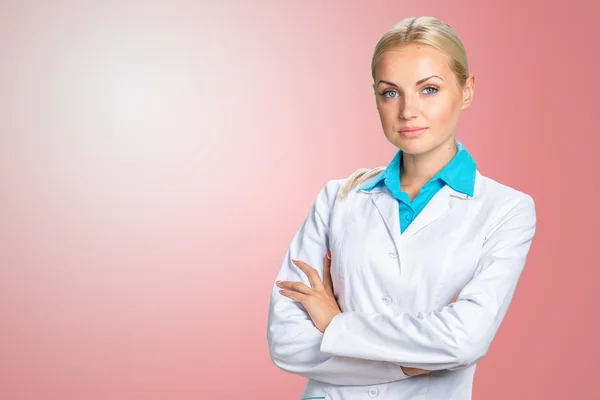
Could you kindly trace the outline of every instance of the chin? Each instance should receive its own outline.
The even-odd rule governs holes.
[[[394,134],[386,135],[388,139],[393,145],[407,154],[416,155],[424,154],[434,150],[445,143],[446,141],[451,139],[451,136],[445,139],[436,134],[432,134],[432,132],[428,131],[421,136],[413,138],[408,138],[401,135],[397,132],[392,132]]]
[[[407,154],[415,155],[422,154],[426,153],[431,150],[435,147],[431,140],[427,137],[427,133],[421,136],[416,138],[405,138],[400,136],[396,133],[397,136],[392,140],[390,140],[395,146]]]

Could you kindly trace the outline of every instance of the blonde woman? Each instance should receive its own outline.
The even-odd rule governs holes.
[[[347,178],[331,180],[320,191],[310,213],[294,237],[273,285],[268,323],[268,339],[272,361],[283,370],[309,378],[301,398],[347,400],[370,399],[471,399],[473,378],[477,363],[486,353],[509,307],[535,233],[536,213],[532,197],[481,175],[468,151],[455,137],[460,112],[468,108],[473,100],[475,78],[469,71],[464,47],[450,26],[432,17],[404,19],[384,35],[377,45],[372,60],[373,87],[384,135],[398,150],[388,166],[371,169],[360,169]]]

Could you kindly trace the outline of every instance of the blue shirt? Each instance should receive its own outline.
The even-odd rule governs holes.
[[[453,189],[469,196],[473,195],[476,171],[476,163],[463,145],[456,139],[457,153],[448,164],[424,185],[417,196],[411,202],[407,193],[401,191],[400,172],[402,161],[402,151],[399,150],[384,171],[360,189],[369,191],[380,185],[385,185],[396,199],[399,204],[400,227],[402,234],[438,191],[445,185],[449,185]]]

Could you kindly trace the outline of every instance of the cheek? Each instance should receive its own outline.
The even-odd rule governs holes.
[[[448,126],[452,126],[456,123],[458,116],[458,104],[454,101],[444,101],[440,102],[432,102],[429,104],[425,105],[424,113],[429,123],[439,128],[443,128]]]
[[[398,118],[398,112],[397,107],[395,107],[389,103],[379,103],[378,106],[379,115],[384,128],[387,127],[393,126],[395,122]]]

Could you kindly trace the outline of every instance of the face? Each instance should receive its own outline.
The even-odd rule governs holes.
[[[471,75],[463,88],[459,87],[456,76],[450,69],[447,56],[433,47],[417,44],[411,44],[405,47],[386,51],[379,56],[375,66],[375,91],[377,106],[385,135],[390,142],[407,154],[425,154],[453,142],[460,112],[470,106],[473,97],[474,77]],[[417,131],[405,131],[411,128],[425,128]]]

